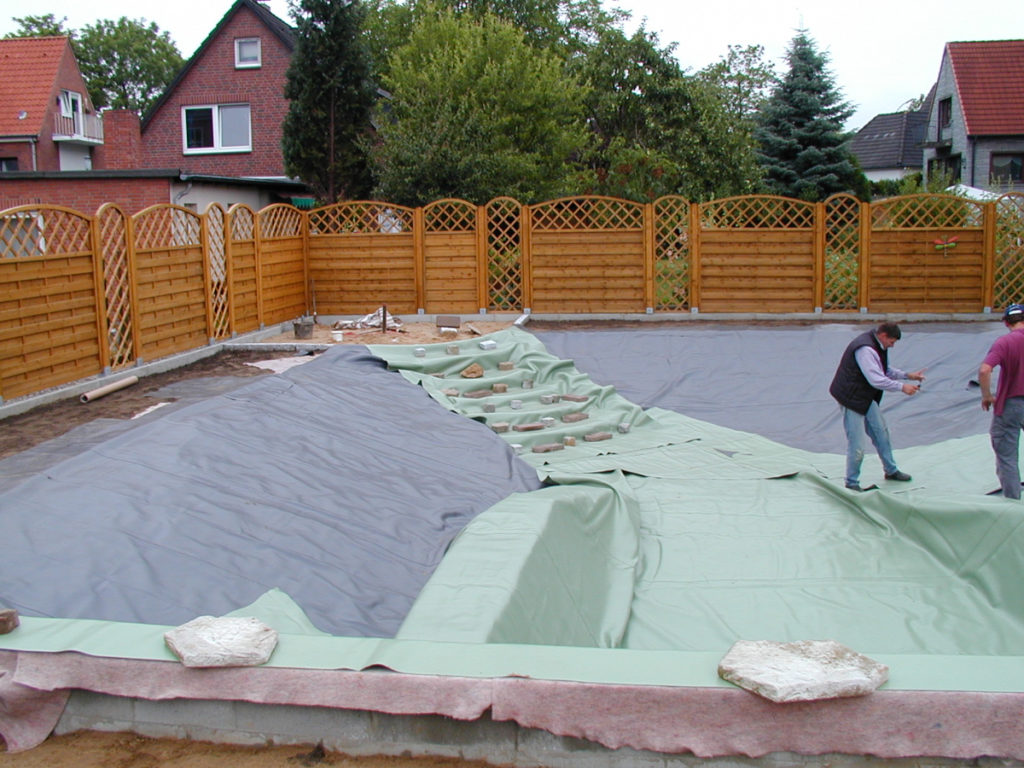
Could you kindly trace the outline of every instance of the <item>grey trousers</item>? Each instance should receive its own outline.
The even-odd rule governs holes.
[[[1024,397],[1012,397],[1007,399],[1002,415],[993,415],[990,431],[991,442],[996,459],[996,472],[1005,498],[1021,499],[1021,484],[1019,464],[1019,438],[1021,430],[1024,426]]]

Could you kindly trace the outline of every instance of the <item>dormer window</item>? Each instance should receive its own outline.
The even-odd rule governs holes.
[[[241,38],[235,40],[235,65],[236,69],[249,68],[257,68],[261,67],[261,40],[257,36],[256,38]]]

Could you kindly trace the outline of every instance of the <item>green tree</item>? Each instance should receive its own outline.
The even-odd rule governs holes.
[[[442,197],[460,197],[480,204],[498,195],[512,195],[526,203],[563,194],[569,189],[570,162],[583,146],[582,101],[586,91],[566,75],[558,56],[529,47],[522,31],[488,13],[476,19],[444,11],[426,15],[415,24],[408,43],[392,53],[385,85],[392,96],[380,118],[374,156],[378,197],[411,206]]]
[[[768,192],[817,202],[836,192],[864,188],[849,149],[851,135],[842,127],[854,110],[841,98],[828,67],[827,55],[817,52],[815,44],[805,30],[799,30],[787,52],[788,70],[760,112],[755,136],[759,144],[759,159],[764,172],[764,188]]]
[[[23,17],[12,17],[12,21],[16,22],[20,28],[16,31],[5,35],[5,39],[25,37],[66,36],[74,38],[75,34],[74,30],[70,30],[66,27],[67,16],[58,21],[52,12],[44,15],[27,15]]]
[[[592,86],[586,103],[591,140],[584,158],[589,180],[583,183],[586,190],[638,200],[649,200],[665,194],[680,194],[695,200],[749,191],[757,173],[750,122],[731,111],[729,99],[735,97],[720,83],[708,77],[688,76],[682,71],[669,48],[659,47],[657,36],[641,28],[630,38],[617,28],[604,29],[584,54],[572,60],[579,77]]]
[[[282,143],[286,172],[308,183],[322,202],[331,203],[343,198],[352,199],[368,196],[372,184],[364,140],[371,130],[371,115],[376,96],[376,88],[371,80],[370,53],[361,36],[365,7],[357,0],[293,0],[290,7],[296,26],[296,44],[288,71],[284,95],[291,101],[283,126]]]
[[[126,108],[143,112],[151,106],[174,78],[184,62],[168,32],[161,32],[156,24],[143,19],[130,19],[122,17],[117,20],[102,20],[82,28],[74,43],[75,54],[95,107]]]

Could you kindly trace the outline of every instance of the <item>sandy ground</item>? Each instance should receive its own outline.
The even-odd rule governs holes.
[[[167,739],[151,739],[128,733],[105,733],[84,731],[51,738],[35,749],[13,754],[0,753],[0,768],[193,768],[298,768],[302,766],[332,766],[336,768],[485,768],[489,763],[448,758],[376,757],[353,757],[324,751],[316,746],[308,747],[286,746],[246,747]]]
[[[486,763],[448,758],[374,757],[354,757],[318,751],[313,747],[243,747],[167,739],[151,739],[124,733],[80,732],[51,738],[35,749],[8,755],[0,738],[0,768],[149,768],[160,766],[198,768],[258,768],[310,766],[332,766],[358,768],[483,768]],[[151,395],[174,381],[205,376],[251,376],[272,375],[270,370],[252,365],[256,362],[296,355],[295,351],[225,351],[194,364],[141,379],[138,384],[85,404],[74,398],[49,404],[0,421],[0,459],[59,436],[79,425],[98,418],[127,419],[161,401]],[[509,326],[510,322],[490,322],[462,326],[456,336],[440,334],[435,323],[406,323],[402,332],[381,333],[379,329],[347,331],[341,343],[333,341],[329,325],[316,325],[311,339],[296,340],[293,332],[264,339],[265,343],[294,342],[364,344],[388,343],[421,344],[470,339],[478,336]]]

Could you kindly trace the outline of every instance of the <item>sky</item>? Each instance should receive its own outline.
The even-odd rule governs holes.
[[[682,67],[694,72],[724,57],[730,45],[761,45],[779,74],[786,72],[785,53],[798,28],[804,28],[830,60],[830,69],[844,99],[856,110],[845,127],[856,131],[877,114],[898,111],[909,100],[925,94],[937,78],[944,44],[950,41],[1024,39],[1024,2],[1020,0],[988,0],[975,6],[959,0],[930,0],[924,3],[901,0],[858,0],[849,4],[824,0],[718,0],[707,3],[682,2],[678,0],[602,0],[606,7],[618,6],[634,16],[626,28],[630,32],[643,20],[648,30],[656,33],[663,46],[674,42],[676,55]],[[189,57],[231,6],[233,0],[106,0],[101,4],[70,0],[34,0],[29,7],[17,8],[12,0],[0,12],[0,37],[18,28],[12,16],[53,14],[58,18],[67,17],[67,26],[77,29],[101,19],[116,19],[123,16],[155,22],[161,30],[169,32],[184,57]],[[270,0],[269,6],[275,14],[289,22],[287,0]]]

